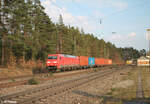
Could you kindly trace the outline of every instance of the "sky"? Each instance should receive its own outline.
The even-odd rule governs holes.
[[[148,50],[148,37],[149,37],[148,33],[146,29],[150,28],[150,11],[149,13],[150,7],[150,0],[41,0],[42,7],[43,5],[44,7],[46,12],[53,22],[57,23],[59,18],[60,13],[66,26],[67,25],[78,27],[79,29],[83,29],[85,33],[90,33],[99,38],[99,39],[103,39],[107,42],[111,42],[111,43],[115,44],[115,46],[124,48],[125,47],[132,47],[139,50],[144,49]]]

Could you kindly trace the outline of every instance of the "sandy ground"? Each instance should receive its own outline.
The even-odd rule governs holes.
[[[46,98],[48,99],[43,99],[42,102],[38,103],[39,104],[101,104],[102,100],[103,100],[104,96],[107,96],[107,93],[111,92],[111,90],[113,87],[114,86],[121,87],[120,84],[126,84],[126,87],[131,85],[133,84],[132,80],[122,81],[122,77],[125,77],[121,75],[122,71],[124,73],[128,73],[129,70],[127,69],[125,70],[121,70],[115,73],[110,74],[112,75],[105,76],[105,77],[94,80],[75,89],[69,92],[63,93],[52,97]],[[129,85],[128,83],[129,81]]]
[[[132,80],[124,80],[126,81],[122,81],[117,83],[112,86],[112,88],[128,88],[130,86],[134,85],[134,81]]]
[[[129,71],[131,71],[130,68],[126,68],[128,69],[120,70],[118,71],[102,78],[99,78],[83,85],[79,87],[68,92],[62,93],[61,93],[58,95],[51,97],[45,98],[47,99],[42,99],[41,102],[36,103],[38,104],[100,104],[103,99],[103,97],[107,95],[108,93],[112,91],[112,88],[126,88],[133,85],[134,83],[135,82],[129,79],[123,80],[128,74]],[[51,80],[49,80],[41,84],[37,85],[25,85],[9,88],[5,88],[0,90],[0,95],[5,95],[17,92],[19,92],[27,90],[31,88],[35,88],[40,86],[50,84],[54,84],[58,82],[66,81],[72,79],[77,78],[81,76],[85,76],[90,73],[84,73],[86,74],[78,75],[74,75],[67,77],[60,78]]]

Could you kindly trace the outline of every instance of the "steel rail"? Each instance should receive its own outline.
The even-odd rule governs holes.
[[[54,84],[55,85],[48,85],[39,87],[35,89],[31,89],[26,91],[20,92],[13,94],[7,95],[0,98],[3,101],[1,102],[10,101],[17,101],[17,103],[15,104],[31,104],[39,100],[47,97],[50,96],[56,95],[62,92],[67,91],[71,89],[79,86],[85,83],[87,83],[100,77],[102,77],[106,75],[110,74],[116,70],[112,69],[110,70],[106,70],[102,72],[100,71],[96,73],[92,73],[86,76],[83,76],[78,78],[63,82]]]

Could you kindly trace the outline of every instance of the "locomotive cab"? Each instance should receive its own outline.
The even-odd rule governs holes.
[[[59,55],[48,55],[47,62],[46,63],[46,67],[49,69],[57,69],[59,59]]]

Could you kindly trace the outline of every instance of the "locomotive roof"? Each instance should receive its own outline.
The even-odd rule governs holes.
[[[77,56],[70,55],[64,54],[50,54],[47,56],[50,56],[53,55],[51,56],[60,55],[64,57],[76,58]]]
[[[69,55],[65,54],[61,54],[62,56],[67,57],[76,58],[78,56]]]

